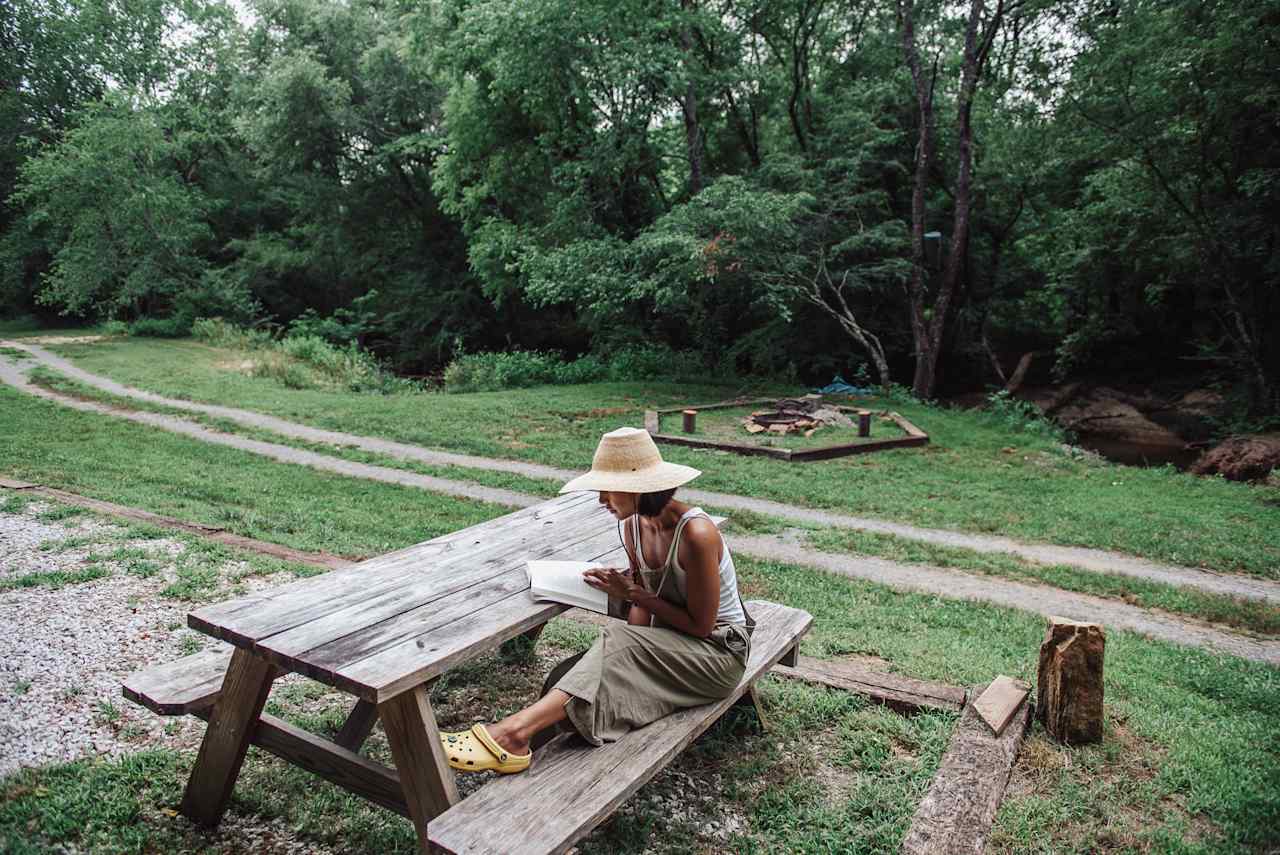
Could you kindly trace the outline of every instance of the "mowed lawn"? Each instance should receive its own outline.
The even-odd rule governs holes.
[[[995,828],[995,852],[1173,851],[1198,852],[1268,851],[1280,838],[1280,669],[1115,632],[1108,635],[1106,740],[1098,747],[1059,749],[1034,730],[1022,753]],[[764,692],[775,730],[762,735],[741,724],[713,731],[584,844],[583,851],[884,852],[896,850],[951,735],[953,715],[898,716],[846,694],[770,678]],[[358,555],[384,551],[505,512],[502,508],[311,471],[94,414],[79,413],[5,389],[0,390],[0,468],[16,475],[65,477],[69,489],[298,546]],[[742,559],[743,593],[808,609],[816,621],[803,653],[820,657],[856,656],[899,673],[963,685],[981,684],[1000,672],[1031,680],[1044,620],[1015,610],[902,592],[794,566]],[[120,761],[84,761],[18,773],[0,782],[0,851],[40,852],[62,845],[97,851],[199,851],[207,842],[171,815],[193,757],[189,752],[144,751]],[[407,823],[254,751],[232,809],[281,820],[301,837],[348,851],[411,851],[414,839]],[[493,655],[458,671],[436,689],[446,727],[503,714],[533,696],[547,663]],[[344,704],[299,690],[276,699],[274,710],[303,726],[330,733],[340,725]],[[540,643],[551,659],[589,643],[591,630],[561,621]],[[70,603],[82,581],[57,579]],[[674,799],[687,806],[674,826],[668,824]]]
[[[1111,549],[1173,563],[1280,579],[1280,489],[1196,477],[1171,470],[1115,466],[1063,450],[1061,444],[1037,431],[1023,431],[990,414],[930,407],[908,400],[857,399],[858,406],[896,410],[930,433],[931,445],[801,465],[677,447],[664,447],[664,456],[705,470],[698,487],[934,527],[1000,534],[1031,540]],[[757,382],[697,385],[656,382],[602,383],[465,394],[424,393],[383,396],[336,391],[288,389],[272,379],[250,377],[243,368],[251,355],[187,340],[114,339],[96,343],[58,345],[53,348],[88,370],[171,397],[238,406],[311,425],[477,455],[532,461],[573,469],[586,467],[600,433],[623,424],[641,425],[643,409],[713,401],[743,394],[801,393],[802,389]]]

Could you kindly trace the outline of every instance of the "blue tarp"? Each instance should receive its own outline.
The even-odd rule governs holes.
[[[872,395],[874,390],[868,387],[859,387],[851,385],[840,375],[836,375],[833,379],[831,383],[817,390],[819,394],[839,394],[862,395]]]

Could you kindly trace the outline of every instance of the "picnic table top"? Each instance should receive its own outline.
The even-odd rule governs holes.
[[[304,674],[377,704],[398,696],[470,657],[547,621],[567,609],[565,605],[535,601],[529,596],[525,562],[530,559],[577,560],[625,563],[613,516],[589,493],[576,492],[392,553],[257,594],[200,608],[187,615],[190,627],[249,650],[285,670]]]

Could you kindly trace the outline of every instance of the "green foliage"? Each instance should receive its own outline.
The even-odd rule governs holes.
[[[987,396],[986,413],[1009,430],[1034,435],[1041,438],[1064,443],[1068,438],[1067,433],[1053,421],[1044,415],[1043,411],[1031,402],[1013,397],[1007,390],[999,390]]]
[[[662,379],[692,379],[705,375],[705,367],[697,354],[689,352],[676,352],[661,346],[624,346],[606,356],[586,355],[567,361],[556,353],[519,350],[459,355],[452,360],[444,372],[445,388],[451,392],[478,392],[546,385],[587,383],[604,380],[625,381]]]
[[[147,317],[142,317],[128,324],[127,329],[128,334],[133,336],[163,338],[177,338],[184,337],[190,334],[191,330],[190,322],[182,317],[159,318]]]

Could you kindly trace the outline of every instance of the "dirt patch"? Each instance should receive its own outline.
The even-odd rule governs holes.
[[[24,338],[20,342],[31,344],[48,344],[52,345],[80,343],[91,343],[106,340],[109,336],[99,335],[86,335],[82,336],[41,336]]]
[[[1273,470],[1280,469],[1280,434],[1262,434],[1249,436],[1233,436],[1204,454],[1191,469],[1192,474],[1205,475],[1220,475],[1232,481],[1260,481],[1269,477]]]
[[[250,359],[224,359],[214,363],[213,367],[218,370],[229,371],[247,375],[252,375],[256,364],[254,360]]]

